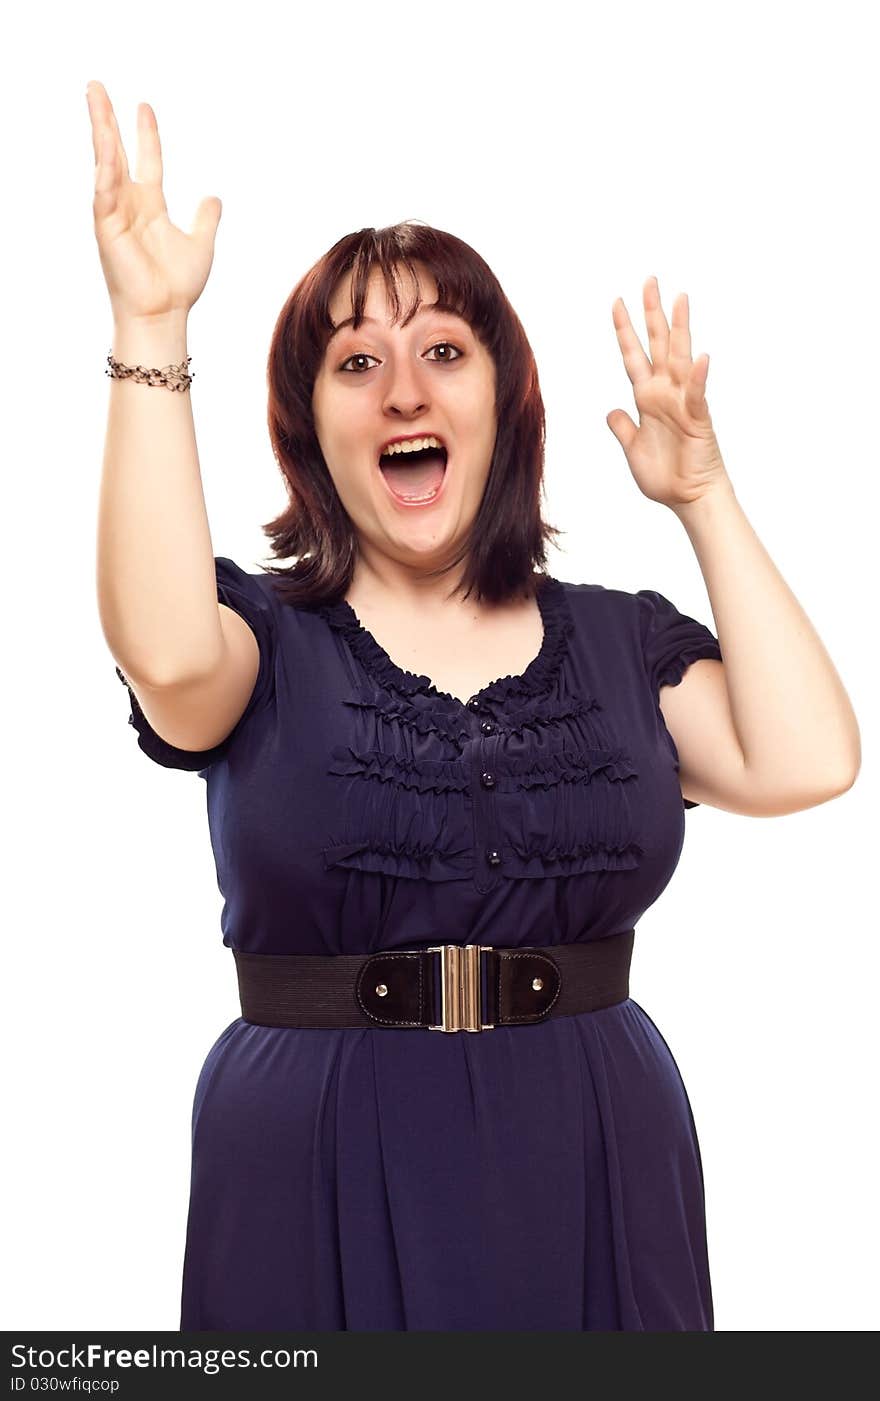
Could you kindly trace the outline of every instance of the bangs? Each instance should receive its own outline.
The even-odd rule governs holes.
[[[483,340],[491,323],[492,311],[491,298],[480,296],[479,285],[467,261],[453,245],[459,241],[450,235],[437,236],[438,231],[408,224],[389,229],[361,231],[353,248],[349,237],[348,256],[338,264],[329,256],[318,285],[312,291],[312,304],[315,315],[315,340],[322,356],[338,325],[330,317],[329,302],[346,277],[350,275],[351,314],[339,325],[350,324],[357,331],[363,320],[370,279],[375,269],[380,272],[392,310],[392,324],[408,325],[423,306],[458,316]],[[437,288],[435,301],[424,302],[420,294],[418,265],[432,275]]]

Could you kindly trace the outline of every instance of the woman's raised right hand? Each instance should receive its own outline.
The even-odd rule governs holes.
[[[216,231],[223,207],[218,197],[206,197],[199,205],[189,235],[176,227],[169,219],[162,189],[162,158],[156,116],[148,103],[139,104],[136,181],[132,181],[113,108],[102,84],[94,80],[86,86],[95,157],[94,229],[115,320],[151,320],[186,314],[200,296],[212,266]]]

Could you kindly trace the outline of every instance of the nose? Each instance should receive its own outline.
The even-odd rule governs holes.
[[[386,412],[399,414],[405,417],[411,417],[424,412],[427,405],[425,386],[415,366],[407,362],[406,357],[401,357],[393,364],[383,406]]]

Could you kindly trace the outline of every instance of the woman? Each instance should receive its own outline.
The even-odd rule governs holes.
[[[99,597],[103,630],[129,692],[139,747],[157,763],[204,778],[227,944],[234,952],[243,1012],[211,1047],[195,1091],[191,1188],[181,1309],[182,1329],[713,1330],[700,1149],[684,1084],[662,1035],[627,990],[634,926],[670,880],[682,848],[685,809],[705,803],[750,815],[793,812],[848,789],[859,767],[859,730],[843,688],[816,634],[746,522],[724,465],[705,402],[707,357],[691,360],[686,299],[677,300],[669,330],[653,279],[644,291],[652,359],[645,357],[621,301],[613,316],[641,423],[618,410],[607,417],[640,490],[678,515],[696,552],[722,640],[654,590],[624,591],[548,577],[541,510],[544,415],[533,357],[520,324],[484,260],[451,234],[409,224],[346,236],[299,282],[277,322],[270,355],[270,432],[291,504],[266,530],[285,566],[251,574],[213,551],[200,484],[186,372],[186,317],[209,274],[220,201],[204,201],[188,237],[167,221],[156,117],[140,107],[138,183],[131,182],[107,93],[89,85],[96,155],[95,228],[114,311],[111,400],[99,533]]]

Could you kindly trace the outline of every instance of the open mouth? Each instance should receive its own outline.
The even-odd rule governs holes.
[[[426,448],[405,453],[381,454],[378,464],[381,474],[393,498],[401,504],[410,506],[427,505],[437,499],[441,492],[445,481],[448,456],[447,449]]]

